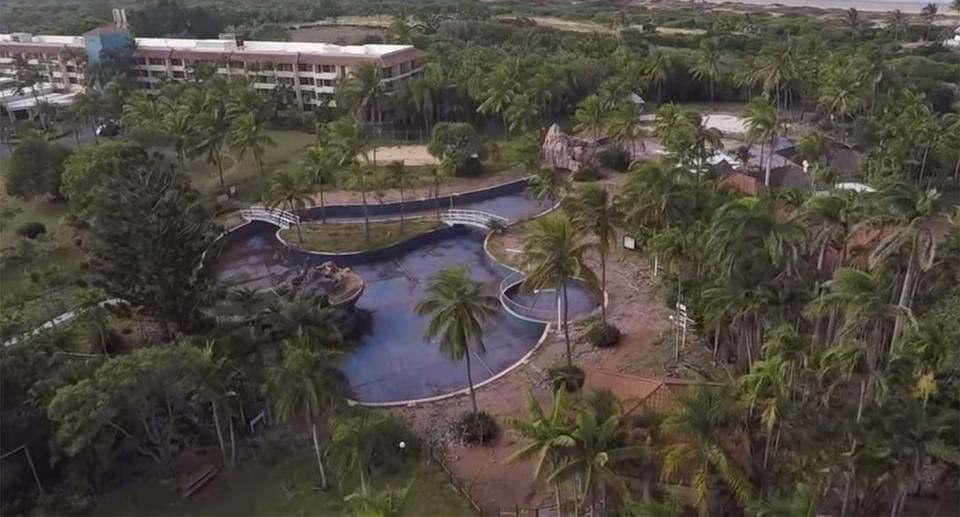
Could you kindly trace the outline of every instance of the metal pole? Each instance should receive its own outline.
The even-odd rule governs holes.
[[[39,493],[41,496],[45,493],[36,470],[32,457],[26,444],[24,444],[0,456],[0,460],[22,450],[23,450],[26,456],[27,462],[30,469]]]

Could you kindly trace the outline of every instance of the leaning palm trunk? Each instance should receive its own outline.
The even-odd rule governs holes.
[[[326,490],[328,486],[325,470],[322,460],[322,454],[320,448],[316,423],[311,423],[311,432],[318,468],[321,479],[321,489]],[[362,480],[362,473],[361,478]]]
[[[224,177],[222,162],[222,155],[219,147],[215,147],[214,150],[215,155],[214,158],[216,162],[218,168],[219,178],[219,184],[222,189],[225,186]]]
[[[325,206],[325,201],[324,197],[325,191],[322,179],[319,183],[319,192],[321,211],[321,222],[323,225],[326,221]]]
[[[471,401],[474,415],[478,413],[478,407],[476,399],[474,387],[474,383],[472,377],[472,366],[470,358],[470,351],[471,350],[467,349],[465,355],[467,371],[468,382],[469,392],[471,397]]]
[[[363,209],[364,218],[364,222],[365,238],[367,243],[371,242],[370,241],[370,224],[367,204],[366,199],[366,191],[364,186],[361,186],[361,197]]]
[[[403,235],[404,233],[405,211],[404,192],[404,176],[401,168],[399,180],[400,211],[400,234]]]
[[[225,445],[218,413],[217,405],[215,401],[211,399],[211,408],[214,424],[222,459],[224,464],[227,465],[227,458]]]
[[[917,247],[919,244],[915,239],[909,256],[908,263],[900,293],[898,302],[898,306],[902,309],[907,309],[909,306],[910,295],[912,291],[912,286],[914,281]],[[901,330],[904,316],[899,311],[896,316],[890,342],[891,351],[895,345]],[[892,353],[888,357],[892,360]]]
[[[600,295],[601,313],[602,321],[606,326],[607,320],[605,300],[606,294],[606,255],[607,253],[604,247],[601,247],[600,253],[601,269],[601,291]]]
[[[571,342],[570,337],[568,321],[568,303],[566,279],[562,279],[561,290],[562,288],[562,318],[568,364],[568,368],[572,369],[573,367]]]

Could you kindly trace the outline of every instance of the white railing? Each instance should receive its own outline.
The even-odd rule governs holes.
[[[559,329],[560,321],[560,314],[559,307],[541,308],[525,305],[511,298],[509,292],[511,291],[518,292],[522,287],[523,277],[521,273],[516,272],[509,275],[500,282],[499,289],[499,299],[502,305],[509,313],[518,318],[528,321],[539,323],[551,323],[556,322]],[[553,300],[556,296],[550,295]]]
[[[449,209],[441,216],[441,220],[448,225],[460,224],[473,226],[485,229],[490,229],[492,225],[499,225],[506,226],[510,223],[510,219],[494,214],[478,210],[460,209]]]
[[[248,209],[244,209],[240,211],[240,216],[249,221],[261,221],[273,224],[281,228],[286,229],[300,224],[300,217],[292,212],[279,209],[254,206]]]

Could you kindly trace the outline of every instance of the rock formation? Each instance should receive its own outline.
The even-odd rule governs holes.
[[[283,278],[279,281],[275,288],[276,292],[282,297],[291,300],[317,298],[321,305],[338,306],[352,306],[362,293],[364,286],[363,280],[348,268],[341,268],[332,262],[328,261],[312,268],[308,265],[300,270],[292,270]]]
[[[557,124],[553,124],[549,129],[546,135],[541,149],[540,158],[543,164],[549,167],[569,170],[575,172],[584,167],[595,165],[595,158],[601,147],[599,143],[564,134]]]

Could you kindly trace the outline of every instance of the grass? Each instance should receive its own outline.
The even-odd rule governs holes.
[[[353,485],[339,493],[335,488],[325,493],[313,488],[319,483],[316,464],[311,451],[300,451],[300,453],[271,462],[266,455],[240,463],[236,468],[222,470],[216,479],[191,498],[183,500],[176,493],[177,484],[173,482],[142,481],[107,493],[92,513],[100,515],[344,515],[342,496],[353,491]],[[474,515],[467,503],[448,486],[445,475],[434,466],[411,462],[406,472],[375,479],[378,488],[400,488],[410,483],[402,514],[413,516],[437,515],[444,516]]]
[[[433,219],[407,219],[404,224],[404,231],[401,235],[399,221],[375,221],[370,223],[370,241],[364,241],[364,223],[309,223],[302,225],[303,242],[299,241],[296,227],[281,231],[281,237],[308,251],[341,253],[368,251],[388,246],[440,227],[442,224]]]

